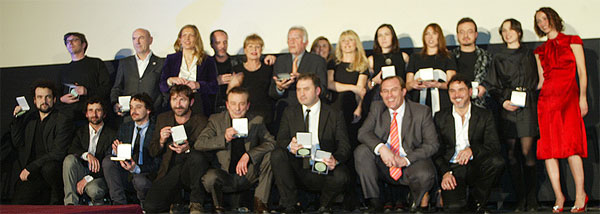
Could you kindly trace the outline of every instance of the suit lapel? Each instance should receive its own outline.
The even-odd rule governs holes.
[[[153,55],[155,54],[150,53],[151,57],[147,66],[144,72],[140,78],[141,79],[148,73],[154,71],[155,68],[156,70],[157,61],[156,63],[157,57]],[[137,64],[135,67],[137,68]]]
[[[451,141],[453,148],[456,146],[456,128],[455,126],[456,122],[451,110],[450,114],[447,114],[445,120],[448,121],[447,126],[445,129],[449,134],[447,135],[451,136],[452,141]]]
[[[83,130],[86,130],[86,133],[84,133],[83,142],[80,142],[83,144],[83,148],[87,150],[85,151],[89,151],[90,134],[89,126],[88,124],[86,129]],[[102,131],[100,136],[101,138],[102,136]],[[100,139],[97,141],[100,142]],[[98,145],[97,143],[97,147],[98,149]],[[97,148],[96,151],[98,151]]]
[[[479,122],[478,114],[475,113],[475,110],[472,105],[471,108],[471,115],[469,121],[468,134],[469,142],[473,142],[475,130],[476,129],[478,128],[478,120]]]
[[[321,106],[319,118],[318,137],[320,139],[322,139],[322,136],[325,131],[326,130],[324,130],[327,124],[327,119],[330,113],[329,109],[324,107],[323,103],[322,102]]]
[[[404,99],[405,110],[404,115],[402,121],[401,133],[402,139],[402,145],[405,150],[406,150],[407,146],[403,143],[407,141],[406,140],[407,133],[410,133],[410,131],[412,128],[410,125],[412,121],[412,114],[411,109],[409,103],[405,100]],[[389,116],[389,111],[388,114]]]

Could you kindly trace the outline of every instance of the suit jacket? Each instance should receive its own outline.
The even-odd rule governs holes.
[[[468,134],[469,142],[473,155],[473,161],[492,154],[498,154],[500,151],[500,145],[494,120],[492,113],[486,110],[471,104],[471,116],[469,120],[469,127]],[[455,152],[456,141],[455,128],[455,122],[452,113],[452,107],[449,107],[442,110],[436,114],[434,119],[441,145],[435,159],[435,163],[441,175],[450,170],[450,164],[449,162]]]
[[[438,138],[432,118],[430,108],[426,106],[404,99],[405,111],[402,121],[401,130],[401,145],[407,154],[406,158],[412,163],[419,160],[429,159],[435,154],[439,146]],[[379,143],[386,143],[388,139],[390,130],[391,117],[388,109],[382,101],[374,101],[371,105],[370,111],[365,121],[359,130],[358,136],[358,140],[362,143],[368,146],[372,152],[375,148]]]
[[[21,116],[15,119],[11,125],[11,135],[14,146],[18,152],[18,157],[15,170],[21,171],[24,168],[31,172],[38,172],[45,163],[49,161],[55,161],[62,162],[66,155],[69,144],[72,140],[73,127],[71,121],[67,120],[67,116],[63,114],[56,109],[52,110],[48,116],[44,119],[46,123],[43,132],[42,143],[34,142],[37,123],[39,120],[39,111],[33,108],[32,110]],[[30,160],[31,150],[34,143],[38,146],[43,146],[46,153],[37,155],[38,159],[34,160]]]
[[[323,58],[318,55],[310,53],[305,51],[304,55],[301,59],[300,64],[298,68],[298,73],[313,73],[317,75],[320,79],[321,93],[322,98],[326,97],[328,92],[327,87],[327,77],[326,62]],[[290,106],[294,105],[298,103],[296,95],[296,83],[292,84],[288,89],[286,89],[282,95],[279,95],[276,90],[276,85],[273,79],[271,83],[269,94],[272,98],[276,99],[281,99],[280,103],[281,102],[286,102]],[[293,60],[291,54],[285,54],[278,57],[274,65],[273,70],[273,75],[275,76],[280,73],[291,73]]]
[[[160,158],[156,158],[150,155],[150,146],[152,137],[155,130],[155,122],[150,119],[148,128],[146,131],[142,150],[143,160],[143,164],[141,165],[138,164],[140,168],[140,173],[151,173],[156,171],[159,167],[160,162]],[[132,139],[134,138],[133,134],[135,127],[135,121],[130,121],[125,123],[121,124],[117,133],[117,139],[124,143],[133,143]],[[109,149],[111,156],[112,154],[112,148]]]
[[[153,157],[162,159],[159,170],[157,175],[157,179],[163,176],[167,173],[170,166],[171,160],[176,153],[167,147],[172,143],[172,136],[167,140],[162,148],[160,146],[160,130],[167,126],[171,126],[171,127],[179,125],[175,120],[174,111],[169,111],[160,114],[157,119],[157,123],[156,125],[157,131],[154,132],[152,138],[150,145],[150,153]],[[190,149],[194,148],[194,143],[196,142],[196,138],[205,127],[207,123],[207,119],[201,114],[193,114],[187,122],[183,124],[188,138],[188,142]],[[178,155],[185,155],[187,158],[187,153],[186,152]]]
[[[341,111],[336,111],[331,107],[321,101],[321,107],[319,117],[318,137],[321,150],[331,152],[335,159],[341,163],[345,163],[350,158],[351,152],[345,121]],[[287,107],[283,114],[277,137],[277,143],[279,147],[286,150],[292,138],[295,137],[297,132],[305,132],[307,131],[305,126],[303,112],[301,103],[296,105]]]
[[[116,135],[116,131],[107,125],[105,124],[103,127],[97,142],[95,156],[101,163],[104,157],[111,154],[110,152],[112,148],[111,146],[114,139]],[[76,132],[68,152],[69,154],[73,154],[81,160],[84,161],[81,157],[83,153],[88,152],[89,146],[90,137],[89,132],[89,125],[85,125],[87,126],[80,127]],[[95,178],[103,177],[102,167],[99,172],[95,173],[90,172],[90,175]]]
[[[118,96],[131,96],[135,94],[145,92],[153,99],[155,112],[164,108],[168,102],[162,95],[158,86],[161,75],[161,70],[164,63],[164,58],[158,57],[152,53],[148,65],[140,78],[135,54],[131,56],[119,60],[119,64],[114,84],[111,90],[110,96],[110,100],[113,105],[118,102]]]
[[[222,112],[214,114],[210,116],[207,126],[201,133],[194,146],[195,149],[201,151],[216,151],[217,158],[222,170],[229,171],[229,164],[238,164],[236,163],[230,163],[231,159],[231,143],[226,143],[224,135],[227,128],[232,127],[231,118],[227,110]],[[261,161],[265,154],[272,151],[274,148],[275,141],[273,136],[268,131],[261,116],[246,115],[248,119],[248,136],[244,140],[244,144],[246,152],[249,156],[252,163],[256,163]]]

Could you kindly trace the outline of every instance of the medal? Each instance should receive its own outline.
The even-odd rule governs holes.
[[[386,66],[387,65],[391,65],[392,63],[392,62],[391,58],[386,58],[385,61]]]

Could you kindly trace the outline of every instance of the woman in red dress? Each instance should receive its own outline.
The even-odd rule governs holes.
[[[576,188],[576,196],[574,205],[570,212],[584,212],[588,199],[584,189],[584,173],[582,159],[587,157],[587,146],[585,129],[582,117],[586,115],[588,111],[586,96],[587,78],[582,41],[578,36],[562,34],[563,26],[562,20],[552,8],[544,7],[535,12],[535,30],[537,35],[541,37],[546,36],[548,40],[534,51],[537,61],[540,80],[538,86],[541,90],[538,101],[538,116],[540,132],[540,138],[538,142],[537,153],[537,158],[545,160],[546,169],[554,191],[556,200],[552,212],[562,212],[565,199],[561,189],[559,168],[557,159],[567,158],[574,180]],[[580,87],[576,84],[578,75]]]

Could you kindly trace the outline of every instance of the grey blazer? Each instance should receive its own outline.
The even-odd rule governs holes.
[[[211,115],[206,126],[199,135],[194,145],[194,149],[201,151],[215,151],[219,164],[224,171],[228,171],[231,159],[231,143],[226,142],[224,135],[227,128],[232,127],[231,118],[227,110],[222,112]],[[275,145],[274,137],[269,133],[263,122],[263,118],[259,116],[246,115],[248,118],[248,135],[244,140],[245,149],[251,159],[251,163],[260,163],[265,154],[266,154],[274,149]]]
[[[326,63],[324,59],[318,55],[307,52],[306,51],[301,59],[300,64],[298,68],[298,73],[314,73],[319,77],[321,85],[321,97],[325,97],[328,92],[327,87],[327,76]],[[271,84],[269,94],[272,98],[276,99],[281,99],[285,102],[290,106],[298,103],[296,96],[296,83],[292,84],[282,95],[279,95],[276,90],[276,86],[274,80],[271,80]],[[285,54],[278,57],[274,65],[273,70],[273,75],[275,76],[280,73],[291,73],[293,60],[291,54]]]
[[[426,106],[405,99],[405,111],[402,122],[401,129],[402,146],[407,154],[407,159],[412,163],[419,160],[429,159],[437,152],[439,145],[437,133],[431,114],[431,110]],[[382,101],[376,101],[372,103],[370,111],[367,117],[359,131],[358,136],[358,140],[369,147],[372,152],[379,143],[386,143],[389,136],[391,118],[388,109]]]
[[[161,93],[159,87],[159,83],[161,72],[164,62],[164,58],[157,57],[156,55],[152,54],[148,65],[141,78],[140,79],[136,60],[134,55],[124,58],[120,60],[114,84],[111,90],[110,99],[112,104],[117,103],[119,96],[131,96],[135,94],[145,92],[153,99],[155,112],[161,112],[160,110],[168,103]]]

